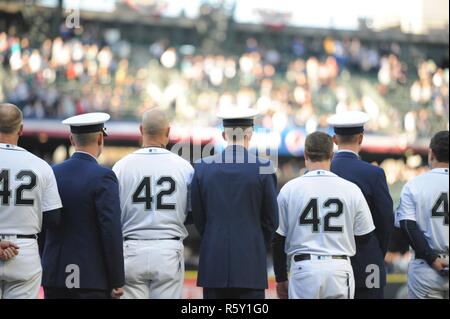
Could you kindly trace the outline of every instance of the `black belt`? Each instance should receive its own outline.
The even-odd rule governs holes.
[[[15,237],[18,239],[36,239],[39,237],[36,234],[32,235],[21,235],[5,234],[0,234],[0,241],[2,238]]]
[[[173,240],[178,241],[182,239],[179,237],[168,238],[154,239],[138,239],[127,237],[126,238],[125,236],[124,241],[133,241],[131,240],[138,241],[148,241],[146,240],[150,241],[154,241],[169,240]]]
[[[297,262],[308,260],[310,260],[312,259],[310,254],[301,254],[299,255],[295,255],[294,257],[294,261]],[[332,254],[331,259],[341,259],[348,260],[348,257],[344,255],[333,255]]]

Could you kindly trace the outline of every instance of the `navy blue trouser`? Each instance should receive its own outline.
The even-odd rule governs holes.
[[[384,299],[384,288],[356,288],[355,291],[355,299]]]
[[[44,287],[44,293],[45,299],[111,299],[110,292],[104,290],[82,289],[53,288]]]

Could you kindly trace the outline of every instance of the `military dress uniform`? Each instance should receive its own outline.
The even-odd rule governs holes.
[[[278,226],[278,214],[276,186],[276,178],[273,168],[270,168],[271,174],[260,174],[264,167],[271,167],[271,161],[260,158],[248,151],[244,146],[230,145],[223,152],[211,157],[204,158],[194,164],[195,172],[192,183],[192,211],[195,225],[202,237],[201,243],[198,280],[198,286],[204,287],[204,299],[260,299],[264,298],[264,289],[268,288],[265,241],[267,243]],[[247,127],[253,124],[254,111],[245,109],[232,114],[222,114],[218,116],[224,118],[224,127]]]
[[[386,284],[386,271],[384,262],[384,258],[388,248],[391,234],[394,228],[394,221],[393,202],[389,192],[385,174],[381,168],[360,160],[359,155],[349,150],[340,150],[335,155],[332,161],[331,167],[331,171],[337,175],[357,185],[361,190],[369,206],[375,226],[375,236],[372,236],[368,242],[358,245],[356,255],[351,259],[354,272],[356,285],[355,296],[356,299],[380,299],[384,298],[384,288]],[[329,121],[337,135],[352,135],[364,132],[364,125],[369,119],[366,113],[359,112],[345,112],[331,117]],[[379,270],[379,282],[372,282],[372,278],[367,277],[372,274],[375,275],[374,280],[376,280],[377,270]],[[369,281],[369,288],[366,281]]]
[[[43,268],[43,285],[46,298],[83,299],[104,299],[109,298],[112,289],[122,287],[124,283],[123,243],[120,216],[121,218],[118,182],[116,176],[112,170],[100,166],[95,158],[89,154],[81,152],[75,152],[71,158],[61,164],[53,167],[64,208],[63,212],[62,225],[57,229],[50,229],[46,234],[45,243],[42,260]],[[86,114],[65,122],[70,125],[73,134],[89,133],[103,130],[103,124],[110,116]]]

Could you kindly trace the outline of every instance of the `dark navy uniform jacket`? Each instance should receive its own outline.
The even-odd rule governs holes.
[[[379,265],[380,273],[380,283],[381,287],[386,286],[386,274],[384,258],[387,251],[391,234],[394,228],[394,221],[393,202],[389,192],[384,171],[380,168],[363,161],[354,153],[347,151],[337,152],[332,160],[331,171],[341,177],[359,186],[367,202],[371,212],[375,226],[375,236],[366,244],[358,246],[356,254],[352,259],[352,264],[354,271],[356,287],[361,288],[366,287],[366,279],[370,272],[366,272],[367,266],[373,264]]]
[[[259,158],[240,146],[229,146],[225,151],[212,157],[205,158],[194,165],[195,171],[191,188],[192,209],[195,225],[202,237],[200,255],[198,282],[198,286],[209,288],[235,288],[264,289],[268,287],[265,242],[269,241],[273,233],[278,226],[278,213],[276,183],[276,177],[270,161]],[[268,170],[272,174],[259,174],[262,167]],[[225,163],[225,159],[231,159],[231,163]]]
[[[98,164],[94,157],[84,153],[77,152],[70,159],[59,165],[53,166],[63,204],[61,228],[47,230],[42,260],[43,268],[43,287],[66,288],[66,278],[74,271],[67,268],[70,265],[78,265],[80,272],[80,288],[108,290],[124,286],[124,270],[123,247],[118,181],[112,170],[103,167]]]

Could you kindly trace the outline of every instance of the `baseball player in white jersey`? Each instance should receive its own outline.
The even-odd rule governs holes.
[[[113,169],[119,179],[124,245],[126,281],[124,299],[181,299],[184,281],[184,252],[183,241],[188,234],[184,224],[189,211],[188,194],[194,171],[190,163],[165,148],[169,141],[169,123],[165,114],[157,108],[144,113],[141,129],[143,137],[143,148],[127,156],[116,164]]]
[[[432,138],[428,158],[432,170],[413,179],[405,185],[402,191],[400,203],[396,213],[396,221],[407,237],[414,252],[414,258],[409,265],[408,278],[408,294],[411,299],[449,299],[448,255],[449,251],[449,154],[449,131],[443,131],[438,133]]]
[[[37,234],[41,232],[42,226],[49,227],[57,225],[60,219],[60,210],[62,206],[54,174],[51,168],[47,163],[23,149],[17,146],[18,140],[23,130],[23,120],[21,111],[15,106],[10,104],[0,104],[0,240],[11,241],[19,247],[19,253],[16,257],[6,261],[0,261],[0,299],[34,299],[38,297],[41,282],[42,270],[37,241]]]
[[[370,236],[375,229],[369,209],[364,197],[358,187],[330,172],[330,163],[333,151],[333,143],[331,137],[321,131],[308,135],[305,144],[305,160],[308,173],[287,183],[281,190],[278,198],[280,222],[274,241],[274,260],[278,294],[282,298],[287,297],[287,291],[290,299],[323,299],[327,298],[350,299],[354,297],[354,280],[350,257],[356,254],[356,240]],[[289,283],[287,279],[286,254],[291,259],[290,276]]]

